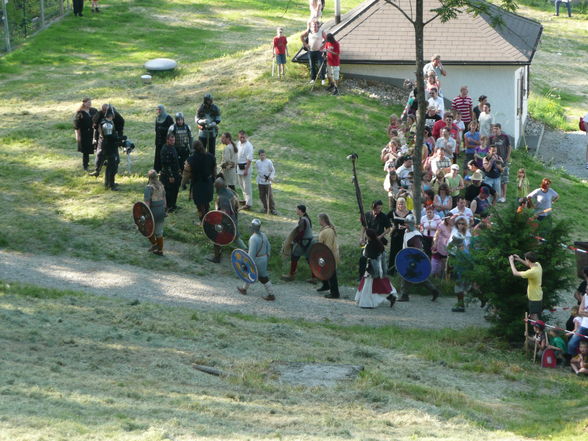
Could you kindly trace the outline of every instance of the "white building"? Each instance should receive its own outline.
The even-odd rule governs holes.
[[[425,27],[424,38],[425,63],[434,54],[440,54],[448,75],[441,78],[441,89],[446,100],[450,100],[457,96],[462,85],[467,85],[475,106],[480,95],[486,95],[491,104],[495,122],[501,123],[504,131],[513,137],[517,146],[520,142],[527,116],[527,105],[529,93],[529,69],[543,29],[539,23],[489,5],[491,15],[500,17],[502,24],[492,27],[492,17],[482,14],[477,16],[467,13],[459,14],[456,18],[443,23],[437,18]],[[415,79],[415,43],[413,26],[397,9],[384,0],[368,0],[343,16],[339,25],[332,21],[325,24],[325,31],[333,34],[341,45],[341,72],[347,77],[389,82],[401,86],[404,79]],[[438,0],[424,0],[424,21],[432,18],[434,14],[431,10],[439,6]],[[397,4],[410,14],[411,8],[410,0],[397,0]],[[296,56],[294,61],[304,62],[306,53],[301,51]]]

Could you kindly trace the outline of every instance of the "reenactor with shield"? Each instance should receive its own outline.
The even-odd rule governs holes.
[[[268,269],[268,264],[271,250],[271,246],[266,234],[260,231],[262,222],[258,219],[252,219],[251,226],[252,234],[249,240],[248,254],[255,264],[257,271],[257,278],[263,285],[267,294],[261,298],[268,301],[274,301],[275,299],[271,281],[269,280]],[[244,280],[243,286],[236,289],[242,294],[246,296],[248,287],[251,283]],[[237,274],[241,277],[239,269],[237,269]],[[235,250],[233,254],[237,253],[241,250]]]
[[[235,241],[238,248],[245,249],[246,246],[239,236],[238,227],[238,212],[239,202],[236,193],[227,187],[223,178],[219,177],[214,181],[214,186],[217,192],[216,210],[208,212],[204,217],[202,221],[203,228],[206,235],[214,244],[214,256],[206,259],[214,263],[220,263],[222,252],[222,247]]]

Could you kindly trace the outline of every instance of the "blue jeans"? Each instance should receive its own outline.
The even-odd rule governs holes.
[[[568,354],[572,356],[576,355],[581,340],[585,340],[585,338],[579,336],[574,334],[571,338],[568,343]],[[578,333],[584,335],[588,335],[588,328],[584,327],[580,327]]]
[[[326,61],[323,57],[323,53],[320,51],[309,51],[309,63],[311,80],[317,79],[317,74],[320,79],[325,79],[326,65]]]
[[[485,177],[484,178],[484,183],[493,188],[496,192],[496,198],[500,198],[502,196],[501,191],[501,177],[493,178],[487,176]]]
[[[565,4],[567,9],[568,15],[568,17],[571,17],[571,4],[568,0],[568,2],[564,2],[556,0],[555,4],[556,6],[556,15],[559,15],[559,12],[560,4],[563,3]]]

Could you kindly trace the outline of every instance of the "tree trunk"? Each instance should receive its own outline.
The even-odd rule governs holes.
[[[423,69],[424,65],[424,59],[423,55],[424,49],[424,30],[423,7],[423,0],[416,0],[416,16],[413,23],[415,32],[416,68],[416,81],[418,108],[417,111],[415,143],[413,159],[414,181],[414,191],[413,198],[416,223],[420,224],[421,215],[422,175],[422,149],[424,137],[425,119],[425,114],[427,103],[425,95],[425,89]]]

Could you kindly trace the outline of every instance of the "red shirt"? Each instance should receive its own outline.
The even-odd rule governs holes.
[[[327,64],[330,66],[340,66],[340,46],[338,42],[334,42],[334,43],[327,42],[324,48],[328,50],[332,50],[336,53],[332,53],[327,51]]]
[[[452,100],[452,109],[459,111],[462,117],[462,121],[463,121],[467,130],[467,125],[471,122],[472,106],[473,102],[470,96],[463,97],[459,95]]]
[[[439,120],[433,125],[432,134],[436,141],[441,135],[441,129],[447,126],[445,120]],[[457,145],[460,146],[459,133],[459,128],[453,123],[450,132],[450,136],[455,139]]]
[[[284,36],[279,36],[281,37],[276,36],[273,40],[274,54],[286,54],[287,38]]]

